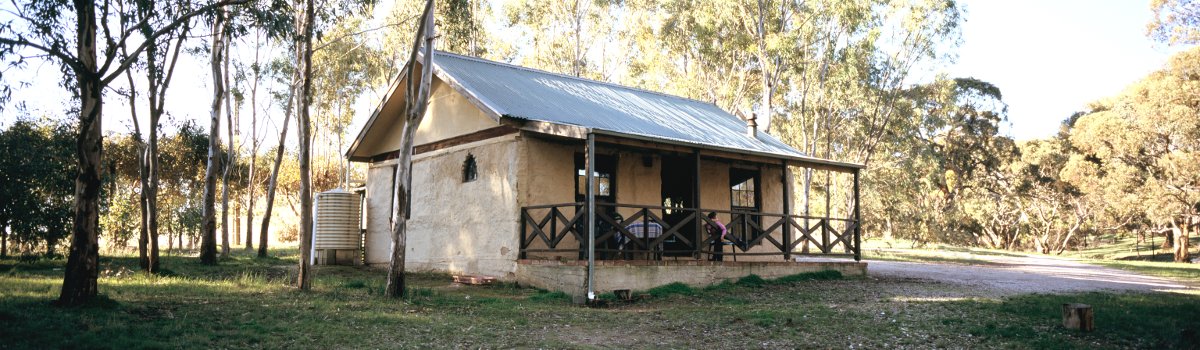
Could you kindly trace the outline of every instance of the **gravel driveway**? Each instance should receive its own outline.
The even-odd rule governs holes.
[[[983,295],[1007,295],[1031,293],[1049,293],[1103,291],[1157,291],[1187,289],[1197,289],[1197,286],[1169,279],[1142,275],[1136,273],[1063,259],[1048,257],[1020,256],[977,256],[973,258],[987,260],[987,265],[970,265],[943,263],[904,262],[868,260],[868,276],[876,278],[920,279],[967,286]]]

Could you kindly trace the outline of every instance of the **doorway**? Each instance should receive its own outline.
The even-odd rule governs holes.
[[[695,245],[699,240],[693,221],[685,221],[693,211],[674,209],[693,208],[698,208],[695,198],[696,165],[694,157],[668,156],[662,156],[661,179],[662,205],[664,209],[662,215],[663,220],[672,227],[683,225],[678,231],[680,236],[686,237],[694,244],[690,244],[673,237],[664,241],[663,250],[671,253],[664,253],[663,256],[690,256],[695,249]]]

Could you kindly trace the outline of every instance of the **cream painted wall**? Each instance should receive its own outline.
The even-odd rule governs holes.
[[[617,188],[617,202],[621,204],[662,206],[662,163],[660,157],[642,153],[622,151],[618,153],[618,159],[616,175]],[[619,211],[622,216],[628,218],[637,211],[633,208],[621,208]],[[643,156],[649,156],[651,160],[651,165],[647,167],[644,163]]]
[[[532,206],[554,204],[571,203],[575,201],[574,154],[582,150],[582,146],[578,146],[528,137],[522,137],[522,154],[518,187],[521,192],[522,206]],[[560,253],[529,253],[526,257],[536,259],[578,259],[578,251],[567,251]],[[561,249],[578,249],[578,240],[571,236],[567,236],[555,247]],[[540,219],[549,212],[549,209],[531,210],[531,215],[536,219]],[[530,249],[545,249],[546,245],[542,240],[538,239],[531,243]],[[564,215],[570,218],[576,214],[573,207],[562,208]]]
[[[413,204],[407,241],[406,266],[410,271],[428,271],[485,275],[511,279],[514,271],[518,248],[517,161],[519,148],[516,135],[477,142],[419,156],[414,159],[413,184]],[[374,265],[387,264],[390,256],[390,196],[371,196],[367,210],[375,215],[369,218],[367,238],[367,262]],[[369,174],[369,191],[383,192],[391,176],[384,174],[391,166],[374,167]],[[478,178],[470,182],[462,182],[462,165],[468,154],[473,155],[477,162]],[[392,193],[389,187],[385,193]]]
[[[438,79],[434,79],[429,106],[416,134],[414,146],[462,135],[498,126],[498,121],[493,120],[450,86]],[[387,109],[378,116],[356,151],[356,155],[371,156],[394,151],[400,148],[400,131],[396,122],[399,118],[398,111]]]
[[[438,80],[430,97],[430,103],[425,117],[418,128],[415,139],[415,145],[420,145],[498,126],[498,121],[493,120],[449,85]],[[453,116],[453,118],[443,118],[439,116]]]
[[[505,278],[511,278],[514,271],[518,248],[517,166],[518,148],[515,135],[491,140],[499,141],[477,146],[451,150],[441,154],[415,160],[413,182],[422,186],[414,186],[413,201],[425,205],[414,205],[412,213],[412,232],[408,245],[409,265],[412,269],[456,273],[480,274]],[[473,155],[477,162],[478,177],[475,181],[463,182],[461,177],[462,165],[468,154]]]
[[[389,264],[392,241],[391,236],[391,222],[393,187],[393,180],[395,172],[395,161],[391,160],[372,164],[368,170],[366,188],[366,206],[365,211],[367,218],[364,246],[365,262],[369,265]]]

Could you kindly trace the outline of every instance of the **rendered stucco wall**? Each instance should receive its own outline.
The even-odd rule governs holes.
[[[439,84],[435,85],[430,97],[430,103],[426,114],[417,130],[414,144],[418,145],[462,135],[497,126],[498,122],[493,120],[451,87],[438,80]],[[428,116],[454,116],[454,118],[437,118]]]
[[[365,263],[369,265],[389,264],[392,241],[391,236],[391,220],[393,197],[393,180],[395,172],[395,160],[388,161],[371,164],[368,170],[366,188],[366,231],[364,239],[364,245]]]
[[[583,148],[579,146],[527,137],[522,137],[521,147],[524,155],[521,159],[519,185],[522,206],[531,206],[570,203],[575,202],[574,154]],[[578,249],[578,241],[572,236],[567,236],[555,248],[568,250],[560,253],[531,253],[526,255],[531,258],[554,259],[578,259],[578,253],[569,249]],[[531,210],[531,215],[536,219],[541,219],[550,209]],[[534,249],[546,249],[546,244],[540,240],[535,240],[529,248]],[[564,215],[569,218],[575,215],[575,208],[562,208]]]
[[[518,227],[517,185],[518,144],[514,135],[459,146],[414,157],[413,182],[413,204],[407,241],[406,268],[412,271],[428,271],[485,275],[508,279],[512,279],[517,257]],[[391,194],[389,170],[394,171],[392,165],[371,168],[368,181],[368,191],[377,195],[368,197],[369,218],[367,238],[367,263],[375,265],[388,264],[390,257],[390,197],[378,193]],[[468,154],[473,155],[477,163],[478,175],[476,181],[462,182],[462,165]]]
[[[622,151],[617,154],[618,159],[616,167],[617,202],[621,204],[657,206],[662,206],[662,162],[660,157],[644,153]],[[623,208],[618,211],[622,216],[627,218],[634,214],[635,208]],[[643,157],[650,157],[650,166],[646,166]]]
[[[416,134],[414,146],[467,134],[496,126],[500,124],[486,115],[447,84],[438,79],[433,80],[429,107]],[[371,156],[397,150],[400,146],[400,130],[396,122],[399,118],[399,111],[388,108],[381,113],[363,139],[355,154],[362,156]],[[389,112],[394,114],[383,114]]]

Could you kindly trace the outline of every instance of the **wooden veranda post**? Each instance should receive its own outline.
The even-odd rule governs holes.
[[[587,229],[585,230],[587,235],[587,256],[588,260],[587,269],[587,299],[589,302],[595,298],[593,280],[594,276],[595,224],[595,166],[595,134],[590,131],[587,135],[586,148],[586,183]]]
[[[701,187],[700,183],[701,179],[700,175],[701,163],[700,153],[698,149],[693,150],[694,165],[693,200],[693,206],[696,210],[694,219],[696,232],[699,239],[695,239],[695,251],[696,259],[702,259],[702,252],[704,248],[704,244],[710,238],[703,226],[703,213],[701,209]]]
[[[854,204],[853,208],[854,222],[854,240],[855,244],[854,251],[854,256],[856,261],[861,261],[861,227],[860,202],[860,169],[855,169],[853,173],[853,188]]]
[[[783,228],[784,250],[784,261],[791,261],[792,240],[791,227],[790,222],[792,213],[791,208],[791,178],[787,160],[782,160],[783,201],[784,221]]]

